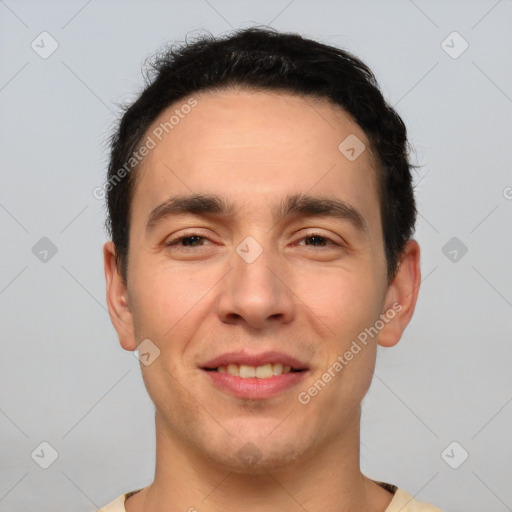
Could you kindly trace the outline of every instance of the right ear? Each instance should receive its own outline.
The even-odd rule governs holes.
[[[116,249],[113,241],[108,241],[103,245],[104,267],[106,283],[106,299],[110,317],[113,325],[118,335],[120,345],[126,350],[131,351],[136,350],[137,346],[135,339],[134,332],[133,318],[128,299],[127,286],[122,277],[117,266],[116,253]]]

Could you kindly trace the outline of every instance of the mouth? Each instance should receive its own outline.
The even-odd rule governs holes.
[[[240,399],[259,400],[268,399],[283,393],[296,386],[305,379],[309,372],[309,368],[295,358],[279,352],[267,352],[258,355],[239,352],[222,355],[207,362],[201,369],[211,385],[218,390]]]

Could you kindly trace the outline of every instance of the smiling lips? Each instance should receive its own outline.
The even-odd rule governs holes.
[[[269,351],[259,354],[252,354],[243,351],[221,355],[207,362],[202,368],[210,377],[216,387],[239,398],[254,399],[268,398],[297,384],[308,372],[307,366],[297,359],[281,352]]]

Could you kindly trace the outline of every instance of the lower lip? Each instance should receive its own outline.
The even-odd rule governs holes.
[[[225,373],[220,373],[217,371],[211,371],[203,370],[209,377],[215,386],[221,390],[229,393],[238,398],[247,399],[263,399],[272,397],[296,385],[303,380],[308,372],[307,370],[299,372],[291,372],[264,379],[256,378],[243,378]]]

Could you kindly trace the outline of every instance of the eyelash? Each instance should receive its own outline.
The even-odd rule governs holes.
[[[194,233],[184,235],[174,239],[165,244],[168,247],[176,247],[180,250],[185,251],[189,251],[201,246],[191,246],[193,247],[185,246],[179,246],[180,242],[192,238],[199,238],[203,240],[207,240],[208,238],[204,236]],[[320,238],[328,242],[332,246],[342,247],[342,244],[336,243],[330,238],[319,233],[313,232],[307,234],[300,238],[301,241],[305,239],[312,238]],[[325,246],[310,246],[315,248],[319,247],[322,248]]]

